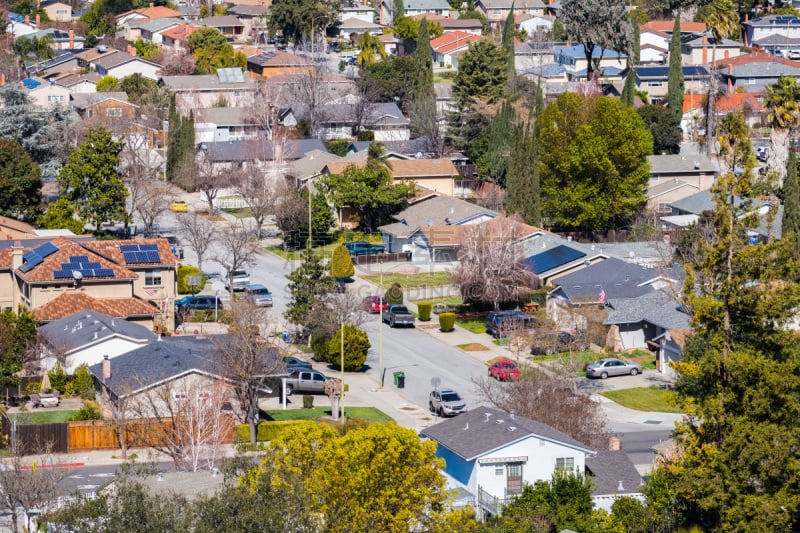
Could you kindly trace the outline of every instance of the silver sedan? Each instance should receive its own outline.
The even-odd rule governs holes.
[[[598,378],[605,379],[610,376],[629,375],[635,376],[641,373],[641,366],[637,363],[625,361],[614,358],[605,358],[597,361],[586,368],[586,376],[589,378]]]

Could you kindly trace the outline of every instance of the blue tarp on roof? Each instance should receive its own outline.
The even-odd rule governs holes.
[[[42,84],[38,81],[33,79],[28,78],[28,79],[23,80],[22,85],[23,83],[23,86],[29,89],[33,89]]]

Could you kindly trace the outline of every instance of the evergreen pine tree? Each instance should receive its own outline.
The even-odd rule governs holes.
[[[340,245],[334,248],[330,264],[330,274],[335,278],[342,279],[352,277],[355,272],[354,266],[349,252],[344,245]]]
[[[404,9],[404,5],[403,0],[394,0],[393,7],[394,7],[393,20],[395,23],[401,18],[405,16]]]
[[[673,115],[676,125],[680,124],[683,111],[683,104],[685,88],[681,57],[680,24],[680,16],[676,15],[669,52],[668,89],[668,106]]]
[[[514,30],[515,26],[514,15],[514,2],[512,2],[511,8],[504,24],[501,43],[503,48],[506,52],[508,59],[508,71],[509,81],[513,83],[513,80],[516,73],[515,65],[514,44]]]
[[[169,123],[168,132],[166,172],[168,180],[173,180],[179,162],[181,122],[181,117],[176,111],[174,94],[170,100],[168,119]]]
[[[411,92],[411,129],[418,135],[428,135],[427,127],[430,123],[430,117],[437,116],[433,77],[433,58],[427,19],[423,18],[420,23],[415,52],[413,54],[416,75]]]
[[[788,238],[791,233],[795,242],[794,250],[796,255],[800,250],[800,184],[798,183],[797,166],[797,158],[795,150],[795,143],[792,142],[788,158],[786,174],[783,184],[783,201],[782,234],[784,238]]]
[[[537,140],[538,134],[538,118],[543,107],[543,96],[540,84],[537,91],[537,97],[533,112],[533,128],[530,123],[516,126],[513,133],[513,142],[509,159],[508,168],[506,200],[506,208],[507,214],[520,214],[526,223],[536,226],[541,224],[540,190],[539,179],[539,152]]]
[[[509,156],[511,152],[512,137],[514,130],[514,111],[510,102],[507,98],[498,112],[493,119],[489,131],[489,142],[486,154],[483,174],[485,178],[501,187],[505,187],[509,163]]]
[[[632,24],[631,47],[631,54],[628,59],[628,72],[620,99],[625,106],[633,106],[635,97],[636,68],[640,61],[640,29],[638,24]]]

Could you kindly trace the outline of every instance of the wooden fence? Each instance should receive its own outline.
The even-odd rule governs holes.
[[[53,452],[64,453],[68,451],[68,440],[67,423],[29,424],[14,423],[7,414],[3,412],[0,432],[5,442],[11,442],[15,437],[17,445],[23,454],[41,450],[48,449]]]

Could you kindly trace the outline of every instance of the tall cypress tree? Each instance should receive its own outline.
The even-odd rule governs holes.
[[[514,109],[507,98],[500,109],[491,122],[488,137],[488,145],[484,165],[480,165],[481,161],[479,161],[479,174],[495,184],[505,187],[508,171],[514,128]],[[480,172],[480,166],[484,166],[483,173]]]
[[[791,233],[795,242],[794,250],[796,254],[800,252],[800,184],[798,183],[797,164],[797,158],[795,150],[795,144],[793,140],[791,146],[787,163],[786,175],[783,184],[783,198],[782,235],[787,238]]]
[[[636,68],[639,64],[640,60],[640,27],[636,23],[632,24],[631,47],[631,54],[628,59],[628,73],[626,77],[625,82],[621,96],[622,103],[628,106],[633,106],[635,95]]]
[[[673,30],[669,53],[668,90],[668,100],[669,110],[672,112],[676,126],[681,122],[685,88],[681,57],[680,24],[680,16],[676,14]]]
[[[436,102],[433,78],[433,59],[427,20],[423,18],[420,23],[415,52],[413,54],[415,66],[416,77],[411,88],[411,127],[414,132],[419,135],[429,134],[430,117],[436,117]]]
[[[502,48],[506,51],[508,59],[508,71],[509,81],[512,82],[516,72],[515,66],[514,45],[514,30],[515,26],[514,15],[514,2],[512,2],[511,9],[507,17],[503,28],[502,39]]]
[[[182,158],[181,153],[181,141],[182,121],[180,116],[176,111],[174,94],[170,101],[168,120],[169,122],[167,148],[166,175],[169,180],[173,180]]]
[[[399,19],[404,16],[404,4],[403,0],[394,0],[394,4],[393,22],[395,22]]]
[[[508,166],[506,202],[506,210],[508,214],[520,214],[526,223],[536,226],[541,225],[541,211],[539,173],[538,120],[543,108],[543,95],[540,84],[537,90],[537,97],[533,112],[533,128],[530,122],[525,125],[519,125],[514,128],[512,145]]]

